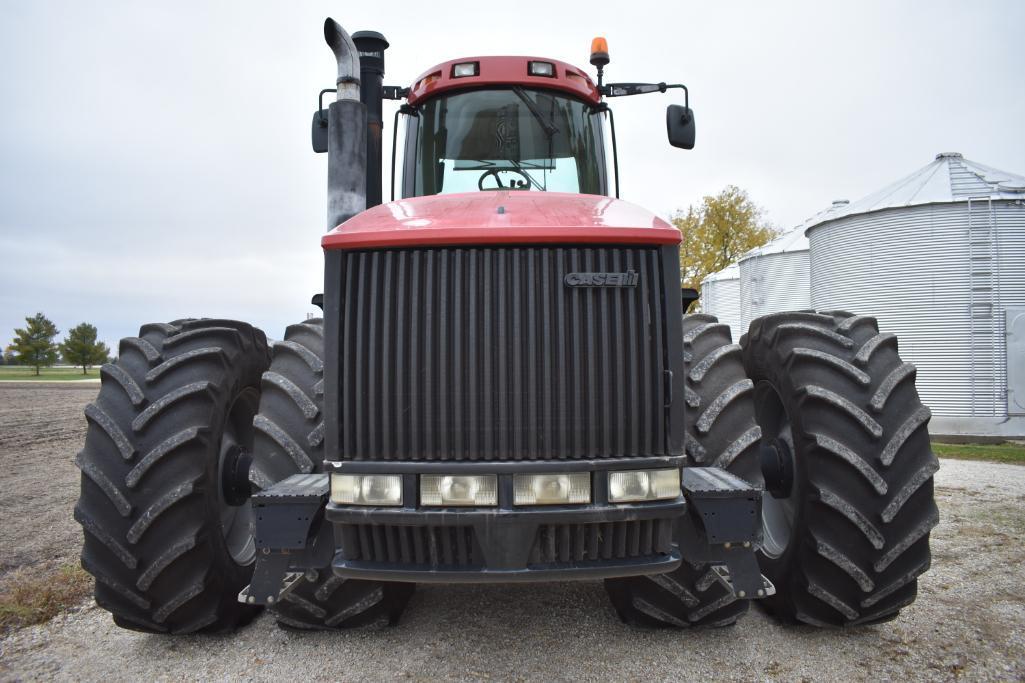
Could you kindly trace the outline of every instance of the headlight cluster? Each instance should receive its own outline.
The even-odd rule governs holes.
[[[625,471],[619,471],[611,472],[609,476],[609,500],[616,503],[648,501],[674,498],[680,495],[681,489],[680,469],[668,469]]]
[[[419,477],[419,491],[420,505],[428,507],[496,507],[498,499],[498,475],[424,475]],[[516,474],[513,479],[513,505],[520,506],[586,504],[592,502],[591,473],[587,472],[566,473]],[[681,495],[681,477],[679,468],[613,471],[608,473],[608,499],[610,503],[626,503],[673,499]],[[403,504],[402,477],[398,475],[364,474],[336,474],[331,477],[331,501],[337,504],[375,506],[399,506]]]
[[[355,474],[333,474],[331,478],[331,499],[333,503],[378,506],[397,506],[402,505],[402,477],[397,475]]]
[[[425,506],[497,506],[497,475],[423,475],[420,479],[420,494],[421,504]]]

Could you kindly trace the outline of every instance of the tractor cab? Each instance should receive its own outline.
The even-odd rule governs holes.
[[[588,103],[557,91],[513,85],[460,91],[440,94],[426,100],[406,120],[402,197],[477,191],[548,191],[598,195],[609,194],[601,111]]]
[[[471,192],[549,192],[619,196],[618,161],[613,114],[604,98],[683,89],[685,105],[670,105],[667,111],[667,133],[671,145],[689,150],[694,144],[695,125],[685,85],[634,83],[602,84],[603,67],[609,62],[607,44],[601,37],[592,42],[591,63],[599,69],[597,83],[583,70],[558,60],[521,56],[474,57],[448,61],[423,72],[409,88],[381,86],[386,42],[378,33],[363,32],[353,35],[359,52],[361,73],[360,98],[368,107],[368,156],[367,207],[374,206],[377,195],[374,156],[380,154],[381,99],[407,100],[395,113],[392,144],[391,199]],[[314,117],[314,150],[327,151],[327,118],[321,108]],[[399,129],[404,129],[402,169],[396,169]],[[603,122],[609,121],[608,136]]]

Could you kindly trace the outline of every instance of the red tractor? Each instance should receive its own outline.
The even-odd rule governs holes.
[[[691,149],[696,129],[684,85],[602,82],[608,48],[596,38],[590,60],[599,78],[555,59],[485,56],[454,60],[429,69],[408,88],[383,87],[385,39],[372,31],[350,35],[329,18],[324,33],[339,62],[335,102],[313,115],[313,148],[329,154],[328,209],[322,318],[298,322],[276,343],[245,322],[193,318],[142,326],[139,336],[122,340],[117,362],[103,367],[99,398],[85,410],[90,427],[78,463],[83,475],[75,516],[86,532],[81,564],[96,578],[96,600],[123,627],[150,632],[184,633],[235,628],[267,606],[283,626],[330,629],[399,618],[417,583],[602,579],[620,617],[641,625],[715,626],[733,623],[756,598],[782,619],[829,627],[891,620],[916,597],[917,577],[929,568],[929,534],[937,519],[932,477],[937,468],[910,364],[901,361],[893,334],[880,333],[873,318],[838,311],[778,313],[755,321],[737,344],[713,316],[682,314],[694,294],[680,288],[677,230],[651,213],[618,199],[618,163],[610,98],[680,89],[684,104],[667,107],[669,144]],[[400,199],[382,204],[382,98],[404,99],[394,122],[405,129]]]

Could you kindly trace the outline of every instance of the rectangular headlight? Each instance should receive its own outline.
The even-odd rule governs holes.
[[[331,502],[338,504],[377,506],[402,506],[402,478],[398,475],[354,474],[332,474],[331,481]]]
[[[530,75],[534,76],[551,77],[555,77],[555,68],[553,63],[540,61],[529,61],[528,71]]]
[[[467,62],[453,65],[451,76],[455,78],[475,76],[478,75],[479,67],[479,62]]]
[[[679,469],[666,469],[623,471],[609,472],[609,500],[614,503],[647,501],[654,500],[673,499],[681,495],[681,477]]]
[[[590,473],[520,474],[514,475],[514,505],[541,505],[589,503],[591,499]]]
[[[497,506],[497,475],[422,475],[420,479],[420,503],[425,506]]]

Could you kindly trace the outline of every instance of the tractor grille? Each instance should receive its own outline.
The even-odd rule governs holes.
[[[460,248],[347,252],[342,258],[339,357],[340,460],[525,460],[657,455],[666,453],[665,309],[658,248],[585,248],[531,247],[527,248]],[[635,287],[568,287],[563,280],[567,273],[636,272]]]
[[[529,561],[533,565],[602,560],[635,558],[669,553],[672,545],[672,521],[663,519],[572,525],[543,525],[539,528]]]
[[[463,568],[480,568],[484,563],[476,543],[473,528],[468,526],[414,526],[358,524],[360,525],[341,525],[343,555],[349,560],[421,566]]]
[[[485,562],[472,526],[422,526],[347,524],[340,526],[342,553],[347,560],[405,565],[419,567],[459,569],[481,569]],[[590,561],[632,559],[668,554],[672,546],[672,519],[645,520],[605,523],[540,525],[529,555],[528,566],[538,566],[564,563],[585,564]]]

